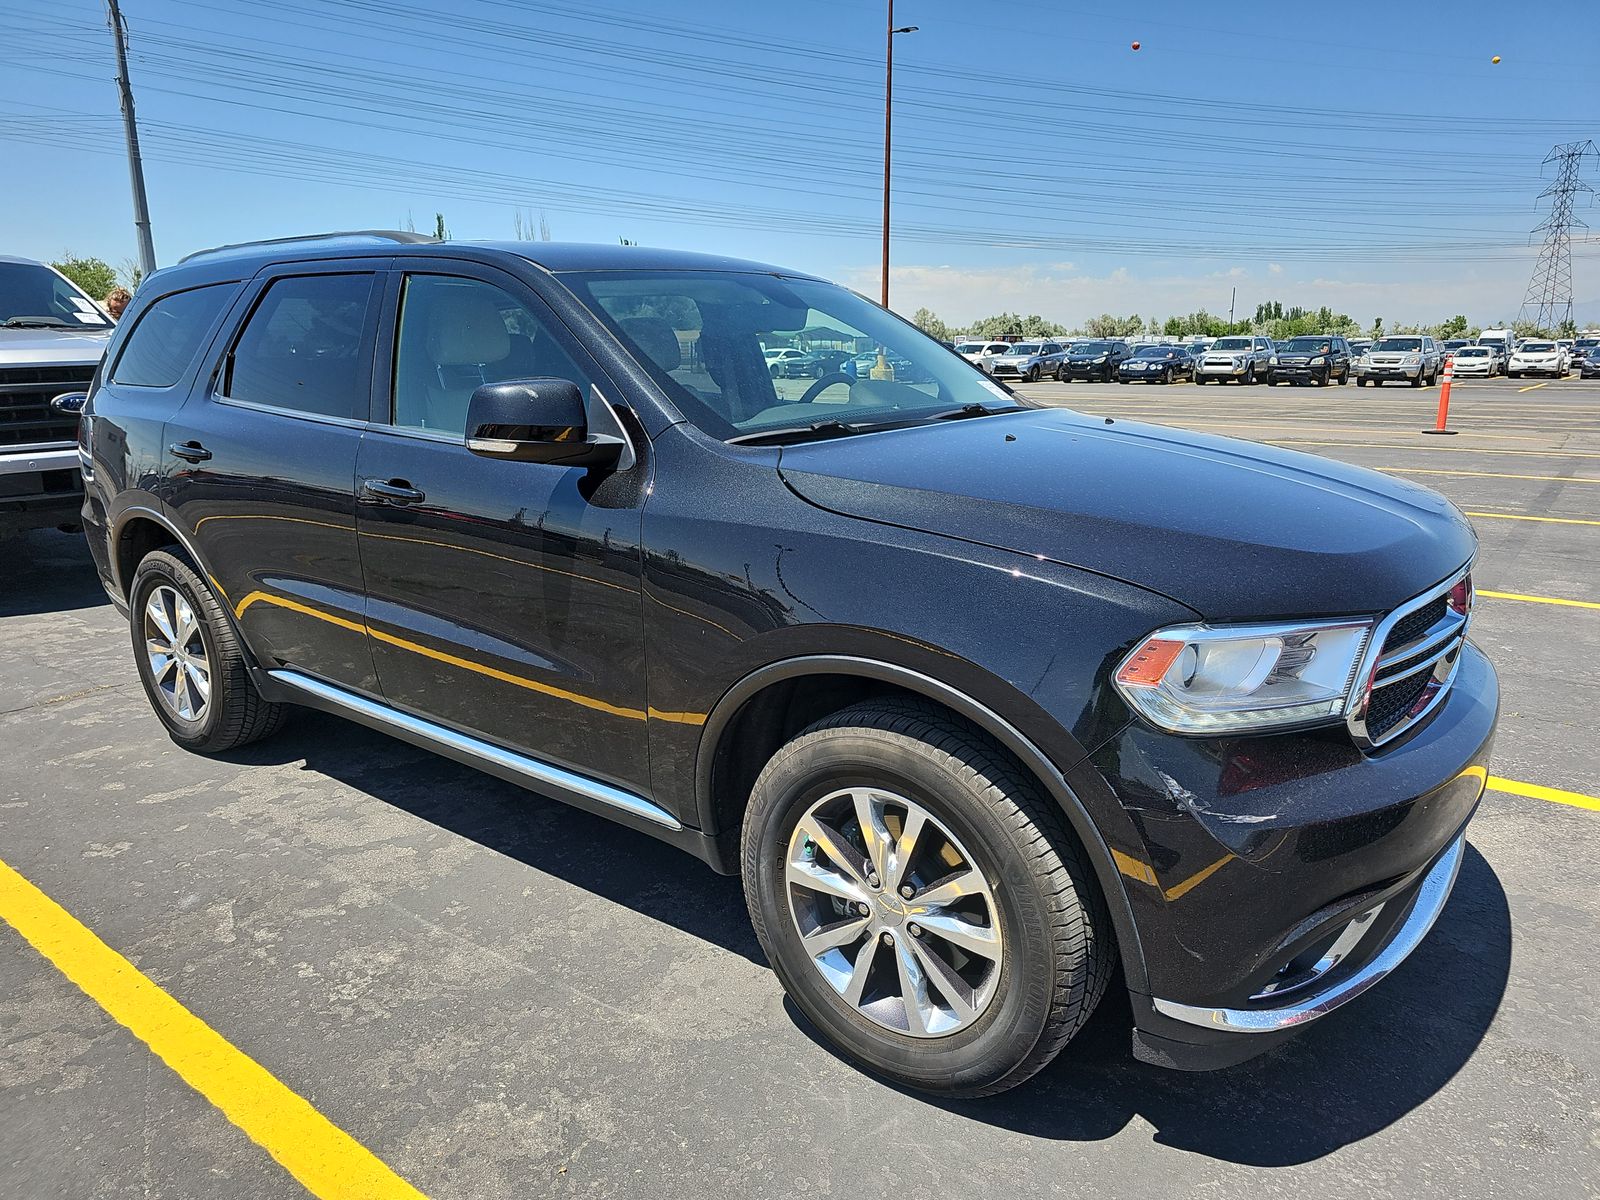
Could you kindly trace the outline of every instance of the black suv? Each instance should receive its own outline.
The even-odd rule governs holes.
[[[1087,340],[1073,343],[1057,367],[1055,377],[1059,381],[1070,381],[1078,379],[1108,382],[1117,377],[1119,367],[1132,353],[1124,342],[1112,340]]]
[[[633,247],[442,243],[366,233],[207,251],[148,278],[118,329],[81,418],[88,540],[107,593],[128,613],[137,668],[154,711],[179,746],[216,754],[276,731],[296,705],[353,719],[661,838],[742,879],[756,933],[794,1003],[835,1046],[895,1082],[950,1094],[994,1093],[1028,1078],[1068,1043],[1115,977],[1130,991],[1140,1058],[1192,1070],[1244,1059],[1366,990],[1415,949],[1447,900],[1483,785],[1498,708],[1495,672],[1467,637],[1475,538],[1463,515],[1435,493],[1362,469],[1286,450],[1028,405],[894,315],[824,280],[764,265]],[[796,396],[774,388],[762,342],[823,326],[864,347],[869,368],[826,374]]]
[[[1353,356],[1349,345],[1343,337],[1332,335],[1295,336],[1280,345],[1268,372],[1267,381],[1270,386],[1283,382],[1324,386],[1331,383],[1346,384],[1351,376]]]

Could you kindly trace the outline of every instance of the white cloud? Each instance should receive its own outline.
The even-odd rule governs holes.
[[[1277,263],[1268,263],[1268,270],[1269,274],[1274,276],[1281,275],[1284,269],[1282,265]]]

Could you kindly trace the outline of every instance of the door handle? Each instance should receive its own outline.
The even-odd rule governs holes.
[[[364,479],[362,485],[362,490],[367,494],[389,503],[404,505],[422,502],[426,497],[424,492],[411,486],[403,479],[386,480],[372,479]]]
[[[208,460],[212,457],[212,453],[195,440],[182,443],[174,443],[169,445],[169,452],[175,456],[192,463],[196,463]]]

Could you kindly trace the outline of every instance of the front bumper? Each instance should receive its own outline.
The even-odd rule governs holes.
[[[1061,368],[1061,375],[1064,380],[1104,378],[1108,377],[1108,364],[1103,361],[1096,363],[1064,363]]]
[[[1419,364],[1412,367],[1397,365],[1371,365],[1356,368],[1355,373],[1362,378],[1380,380],[1411,380],[1421,378],[1425,373],[1425,364]]]
[[[1494,367],[1489,363],[1485,362],[1480,364],[1476,363],[1469,365],[1458,360],[1452,367],[1452,373],[1454,377],[1491,377],[1494,372]]]
[[[1293,382],[1307,382],[1331,378],[1334,372],[1332,366],[1278,365],[1270,368],[1269,378],[1273,381],[1285,380]]]
[[[84,497],[76,447],[42,449],[0,454],[0,537],[33,529],[75,524]]]
[[[1232,378],[1243,378],[1248,372],[1251,364],[1247,362],[1236,365],[1223,366],[1201,363],[1196,369],[1197,376],[1207,378],[1225,379]]]
[[[1174,1068],[1209,1069],[1249,1058],[1376,985],[1416,947],[1438,914],[1459,866],[1463,833],[1484,789],[1498,710],[1498,687],[1493,668],[1468,641],[1453,687],[1433,714],[1393,743],[1368,754],[1356,749],[1343,728],[1254,738],[1184,739],[1135,723],[1093,755],[1091,762],[1113,788],[1137,840],[1110,841],[1138,933],[1147,987],[1132,989],[1138,1055]]]

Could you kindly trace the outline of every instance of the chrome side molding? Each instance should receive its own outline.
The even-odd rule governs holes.
[[[672,831],[680,831],[684,826],[665,809],[638,795],[393,708],[293,670],[275,669],[265,672],[276,683],[302,693],[322,707],[341,712],[359,722],[536,790],[555,794],[557,798],[618,810]]]
[[[1392,973],[1421,943],[1442,911],[1456,881],[1464,853],[1464,832],[1447,848],[1424,878],[1412,909],[1392,938],[1367,964],[1343,980],[1294,1003],[1255,1009],[1203,1008],[1152,997],[1154,1009],[1168,1016],[1192,1024],[1245,1034],[1278,1032],[1300,1026],[1323,1016],[1360,995]]]

